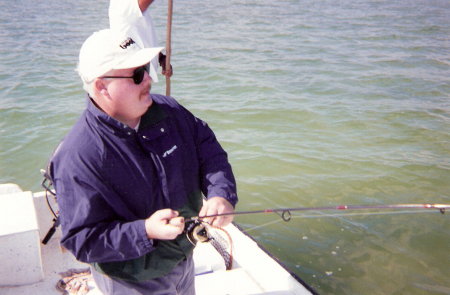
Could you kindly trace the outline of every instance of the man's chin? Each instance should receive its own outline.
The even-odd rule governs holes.
[[[151,100],[150,92],[149,91],[147,92],[143,92],[141,96],[141,100],[145,101],[146,100],[152,101]]]

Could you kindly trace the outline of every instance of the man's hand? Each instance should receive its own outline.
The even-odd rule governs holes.
[[[182,233],[184,229],[184,217],[178,217],[179,213],[176,211],[169,209],[163,209],[157,211],[145,220],[145,228],[149,239],[170,240],[175,239],[178,235]]]
[[[218,214],[229,213],[233,213],[234,209],[230,202],[228,202],[225,198],[219,197],[212,197],[203,202],[203,206],[199,213],[199,217]],[[233,219],[233,215],[229,215],[225,216],[220,216],[216,217],[206,218],[203,220],[214,226],[222,227],[228,225]]]
[[[172,65],[170,65],[170,69],[167,70],[166,67],[166,55],[160,52],[159,54],[159,58],[158,59],[159,63],[162,68],[162,74],[167,77],[170,78],[173,74],[173,70]]]
[[[170,78],[173,74],[173,69],[171,65],[170,64],[170,68],[167,72],[165,69],[165,65],[162,70],[162,75],[163,75]]]
[[[154,0],[138,0],[138,4],[141,11],[142,12],[144,12],[150,5],[153,1]]]

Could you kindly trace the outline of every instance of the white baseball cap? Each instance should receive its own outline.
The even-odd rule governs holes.
[[[86,83],[92,82],[95,78],[100,77],[109,71],[115,69],[125,69],[138,67],[148,63],[159,54],[163,47],[149,48],[142,48],[130,37],[124,36],[110,29],[105,29],[93,33],[83,44],[80,50],[79,59],[77,70],[82,80]],[[153,77],[155,71],[151,71],[151,78],[156,82],[158,77]]]

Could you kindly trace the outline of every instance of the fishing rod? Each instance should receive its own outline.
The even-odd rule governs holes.
[[[171,55],[171,37],[172,25],[173,5],[173,0],[169,0],[168,3],[168,14],[167,21],[166,42],[166,55],[165,66],[167,72],[171,67],[170,63]],[[170,96],[171,90],[170,76],[166,75],[166,96]]]
[[[184,221],[198,221],[207,218],[211,218],[225,216],[247,215],[250,214],[276,213],[286,222],[291,220],[291,212],[304,211],[316,211],[339,210],[359,210],[382,209],[434,209],[439,210],[440,213],[444,214],[446,209],[450,209],[450,204],[390,204],[386,205],[343,205],[333,206],[311,207],[280,208],[265,209],[261,210],[243,211],[239,211],[227,213],[223,213],[201,216],[192,217]]]

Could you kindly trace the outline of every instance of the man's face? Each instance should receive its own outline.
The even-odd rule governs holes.
[[[152,102],[149,95],[151,87],[151,79],[148,73],[144,72],[144,77],[141,83],[135,84],[132,78],[103,78],[104,83],[108,96],[103,98],[107,106],[104,110],[107,113],[112,117],[134,128],[140,118],[146,111]],[[134,72],[137,68],[133,68],[129,69],[112,70],[106,75],[109,77],[117,76],[122,77],[129,77],[133,76]]]

